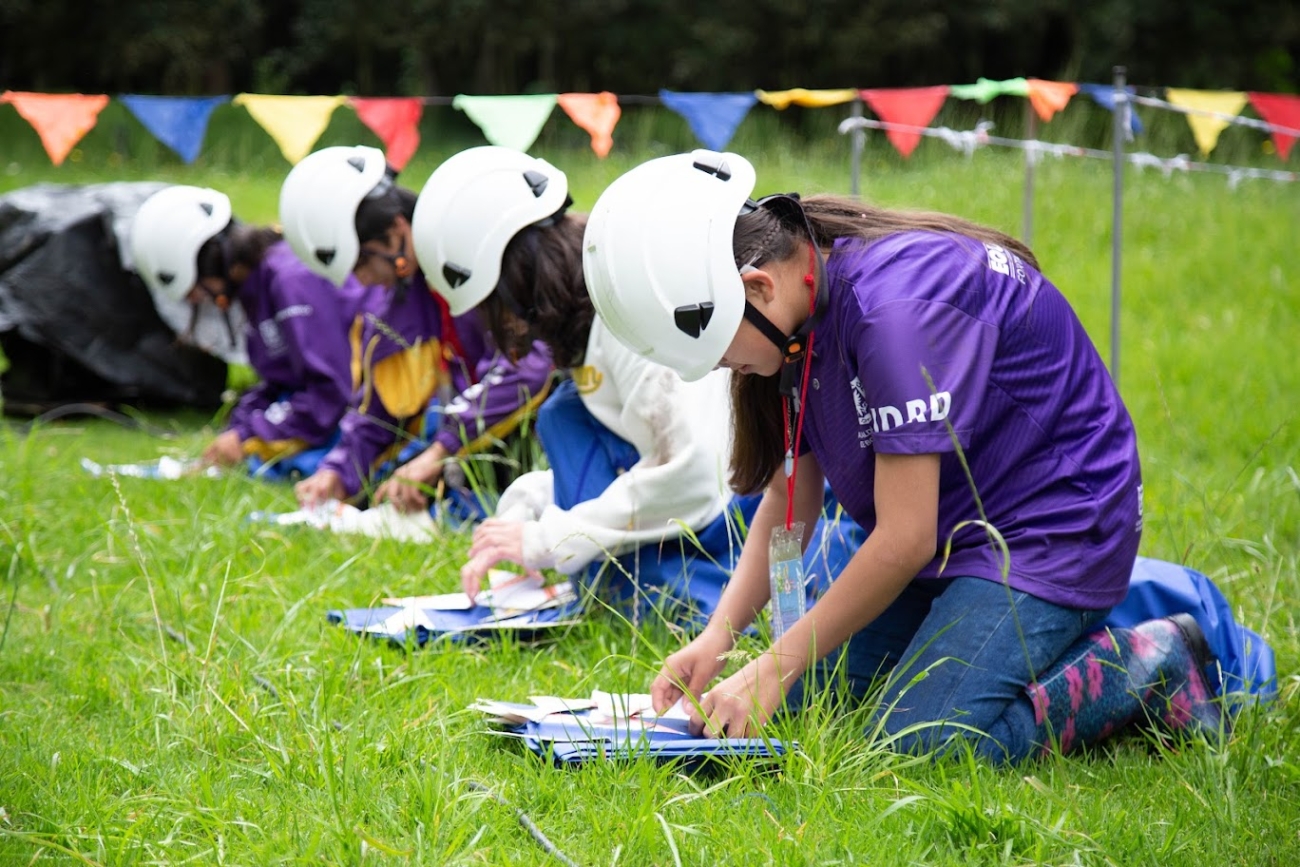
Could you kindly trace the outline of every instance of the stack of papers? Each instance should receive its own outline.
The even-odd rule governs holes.
[[[482,637],[495,632],[534,633],[577,624],[578,599],[570,582],[545,586],[540,574],[523,575],[502,570],[490,570],[489,589],[479,593],[472,603],[465,593],[389,598],[382,599],[383,607],[328,611],[328,619],[358,634],[382,637],[401,644],[412,642],[422,645],[436,638]]]
[[[214,465],[205,466],[197,459],[180,459],[164,456],[153,462],[102,465],[88,458],[81,458],[80,463],[83,469],[97,479],[110,473],[125,477],[168,480],[175,480],[188,476],[200,476],[210,478],[218,478],[222,474],[221,468]]]
[[[496,733],[520,739],[530,751],[552,760],[558,766],[578,764],[593,760],[623,760],[644,757],[660,760],[698,761],[715,758],[773,759],[798,746],[764,738],[712,738],[692,736],[687,727],[688,713],[680,702],[660,715],[653,712],[650,695],[609,693],[596,690],[589,699],[568,699],[549,696],[533,696],[525,703],[480,699],[470,706],[504,727]]]
[[[341,534],[358,534],[383,539],[424,543],[432,541],[438,536],[437,524],[426,509],[404,514],[388,502],[366,510],[335,500],[329,500],[311,507],[283,513],[256,511],[249,515],[250,521],[274,524],[279,526],[302,525]]]

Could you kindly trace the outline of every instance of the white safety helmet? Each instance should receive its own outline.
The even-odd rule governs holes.
[[[428,180],[417,201],[412,222],[413,243],[417,259],[421,262],[431,288],[445,299],[453,315],[461,315],[486,299],[498,284],[504,250],[513,237],[526,226],[551,223],[561,216],[569,201],[566,175],[545,161],[508,147],[482,146],[462,151],[442,163]]]
[[[215,190],[190,186],[170,186],[156,192],[143,202],[133,220],[131,231],[131,248],[135,269],[150,289],[182,301],[197,282],[197,259],[200,248],[229,225],[232,217],[231,203],[226,195]]]
[[[700,379],[717,365],[737,333],[744,312],[745,292],[733,253],[733,234],[738,215],[753,191],[757,177],[751,163],[737,154],[700,150],[656,159],[636,167],[614,181],[598,199],[588,219],[583,246],[585,284],[596,311],[611,332],[630,349],[677,371],[686,382]]]
[[[280,220],[284,237],[299,258],[313,271],[330,280],[337,286],[342,286],[355,266],[360,254],[360,243],[355,226],[356,211],[363,199],[391,185],[384,153],[377,148],[365,146],[334,146],[311,153],[293,167],[282,185],[280,199]]]

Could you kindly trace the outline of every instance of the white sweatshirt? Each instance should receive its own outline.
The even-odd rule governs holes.
[[[618,342],[597,317],[593,322],[583,366],[572,371],[582,402],[595,419],[635,447],[641,459],[596,497],[564,511],[553,504],[553,477],[550,470],[528,473],[516,479],[500,497],[497,518],[524,522],[524,565],[529,568],[553,568],[572,575],[600,556],[618,556],[642,545],[680,536],[683,527],[700,530],[721,515],[731,497],[726,481],[730,437],[728,371],[715,371],[694,384],[682,381],[675,372],[639,356]]]

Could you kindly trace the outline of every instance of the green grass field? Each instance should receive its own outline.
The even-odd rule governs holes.
[[[513,743],[486,737],[481,719],[463,710],[474,698],[647,690],[652,673],[677,641],[661,623],[636,629],[602,611],[553,643],[407,651],[354,638],[324,622],[327,608],[367,606],[383,596],[456,590],[465,537],[422,548],[248,523],[251,510],[292,508],[290,491],[240,478],[165,483],[88,478],[77,460],[128,461],[194,453],[214,431],[212,419],[189,414],[149,418],[176,434],[169,440],[95,421],[63,421],[31,431],[0,430],[0,864],[556,864],[516,820],[520,809],[576,864],[937,864],[1294,865],[1300,847],[1300,649],[1300,422],[1298,418],[1300,325],[1300,187],[1251,181],[1231,191],[1221,177],[1128,173],[1126,190],[1121,385],[1139,432],[1145,475],[1145,554],[1187,563],[1214,577],[1243,620],[1276,649],[1282,698],[1270,708],[1245,710],[1228,745],[1161,746],[1135,735],[1092,753],[1003,771],[961,760],[936,763],[898,758],[864,735],[865,711],[825,703],[775,729],[804,748],[775,767],[725,763],[696,775],[644,762],[557,772]],[[1034,248],[1109,360],[1110,176],[1108,164],[1047,161],[1038,169]],[[981,152],[968,160],[928,143],[908,165],[880,149],[869,150],[864,194],[880,203],[945,209],[1019,233],[1023,166],[1015,155]],[[158,176],[226,188],[244,218],[271,221],[285,165],[267,160],[252,169],[71,165],[60,171],[25,164],[0,180],[0,190],[42,180],[69,182]],[[763,191],[848,191],[846,143],[811,150],[748,139]],[[541,153],[570,172],[578,209],[637,158],[555,148]],[[418,188],[435,164],[423,153],[404,175]]]

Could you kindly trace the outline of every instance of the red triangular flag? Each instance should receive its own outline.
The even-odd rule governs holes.
[[[1267,123],[1300,131],[1300,96],[1252,92],[1248,94],[1251,104]],[[1285,162],[1288,158],[1290,149],[1296,140],[1296,136],[1275,132],[1272,136],[1280,157]]]
[[[860,90],[861,96],[875,114],[885,122],[921,127],[927,127],[942,105],[949,92],[947,85],[920,88]],[[889,140],[904,157],[909,157],[919,142],[922,134],[918,131],[909,131],[890,129],[885,131]]]
[[[20,114],[33,127],[54,164],[60,165],[80,139],[96,125],[98,113],[108,104],[108,95],[50,94],[6,91],[0,98],[0,102],[10,102]]]
[[[387,162],[397,170],[402,170],[416,150],[420,140],[418,125],[422,114],[422,101],[418,98],[354,98],[348,101],[365,125],[373,131],[385,145]]]

